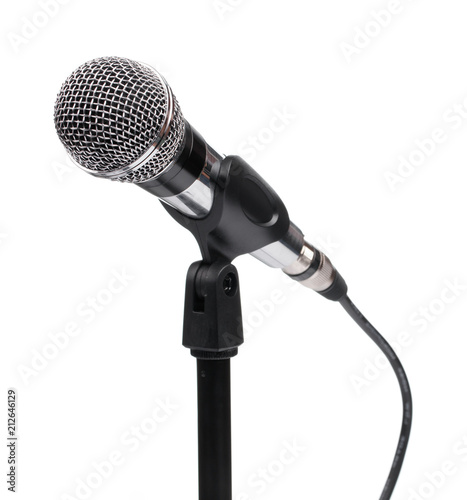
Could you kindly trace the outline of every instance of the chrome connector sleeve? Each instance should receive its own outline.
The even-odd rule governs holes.
[[[337,271],[327,256],[305,241],[299,258],[291,265],[282,270],[293,279],[299,282],[304,286],[318,292],[328,290],[333,284],[337,275]]]
[[[251,253],[255,257],[271,267],[279,268],[290,277],[304,286],[317,292],[330,300],[336,301],[347,293],[347,285],[326,255],[305,241],[303,234],[295,224],[291,223],[288,231],[282,239]]]

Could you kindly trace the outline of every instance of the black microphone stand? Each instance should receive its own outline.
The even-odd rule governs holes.
[[[198,413],[199,500],[232,500],[231,426],[230,359],[237,354],[238,348],[243,342],[243,335],[239,286],[237,270],[232,264],[219,262],[212,264],[197,261],[189,268],[186,287],[183,345],[191,349],[191,354],[197,359]],[[234,324],[236,331],[231,330]]]
[[[231,262],[235,257],[255,251],[279,240],[287,233],[290,223],[286,208],[276,193],[250,166],[239,157],[229,156],[222,160],[213,174],[216,180],[213,195],[213,205],[208,215],[201,219],[189,218],[167,204],[162,205],[176,221],[193,233],[199,245],[203,260],[191,265],[187,275],[183,335],[183,344],[197,360],[198,402],[199,479],[199,500],[232,500],[230,359],[238,353],[238,348],[243,342],[243,331],[238,272]]]

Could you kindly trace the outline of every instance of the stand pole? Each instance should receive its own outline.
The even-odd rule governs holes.
[[[185,302],[183,344],[197,360],[198,410],[198,418],[199,500],[232,500],[231,398],[230,377],[230,359],[238,354],[238,348],[243,342],[242,317],[238,273],[235,267],[229,262],[224,261],[211,263],[200,261],[191,265],[187,275]]]
[[[230,366],[230,359],[216,360],[209,360],[197,359],[198,400],[198,429],[199,483],[199,500],[232,500],[231,428]]]

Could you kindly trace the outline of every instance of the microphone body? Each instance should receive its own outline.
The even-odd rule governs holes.
[[[160,199],[169,213],[181,224],[193,232],[199,222],[212,211],[218,189],[238,177],[242,177],[239,203],[242,209],[235,218],[231,212],[227,231],[223,230],[222,245],[222,254],[233,258],[244,253],[248,253],[270,267],[280,269],[301,284],[318,292],[328,291],[339,276],[328,258],[321,252],[305,241],[304,234],[289,218],[285,207],[275,191],[250,167],[238,157],[224,157],[215,151],[189,123],[185,120],[185,129],[186,139],[178,155],[169,168],[156,178],[136,184]],[[194,232],[205,259],[213,258],[209,251],[202,251],[206,246],[208,234],[199,235]],[[234,165],[222,179],[221,173],[223,162],[230,158],[235,158]],[[239,222],[246,216],[253,226],[249,231]],[[258,243],[258,237],[267,235],[273,240],[264,245]],[[248,251],[248,246],[239,248],[239,243],[250,243],[256,248]],[[219,246],[219,234],[216,234],[216,241]],[[172,207],[175,211],[167,208]]]

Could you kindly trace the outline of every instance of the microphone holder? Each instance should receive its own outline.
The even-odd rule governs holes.
[[[214,180],[213,203],[209,214],[201,219],[189,218],[168,205],[162,204],[172,217],[194,235],[199,245],[203,259],[191,265],[187,273],[183,335],[183,345],[191,350],[191,354],[197,358],[198,415],[199,500],[232,500],[231,425],[230,359],[238,353],[238,348],[243,342],[243,330],[238,271],[230,262],[237,256],[255,251],[283,238],[289,229],[290,222],[286,208],[276,193],[244,160],[236,156],[228,156],[221,161],[212,173]]]

